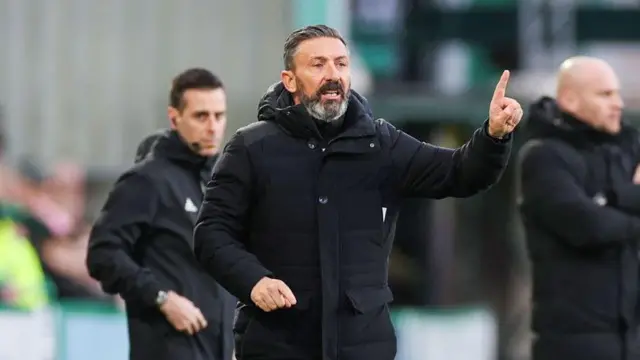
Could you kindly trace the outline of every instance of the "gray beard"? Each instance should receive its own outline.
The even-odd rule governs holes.
[[[339,103],[333,103],[324,105],[319,101],[314,101],[309,103],[305,103],[304,105],[308,113],[314,118],[320,121],[327,122],[331,122],[335,121],[339,119],[346,113],[348,105],[348,100],[345,99]]]
[[[316,96],[312,98],[306,96],[302,91],[300,95],[301,103],[303,104],[310,116],[320,121],[327,122],[332,122],[341,118],[347,111],[350,94],[350,91],[347,91],[342,101],[338,102],[331,102],[324,104],[320,101],[320,96]]]

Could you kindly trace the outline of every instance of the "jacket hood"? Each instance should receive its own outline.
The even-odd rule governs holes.
[[[153,147],[158,139],[163,136],[164,133],[168,131],[167,129],[162,129],[145,137],[139,144],[136,151],[135,158],[135,163],[142,161],[146,156],[150,154]]]
[[[596,144],[606,142],[618,142],[630,136],[635,136],[636,130],[624,123],[620,134],[612,135],[595,129],[571,115],[563,111],[559,108],[555,99],[548,97],[543,97],[530,105],[528,118],[524,128],[524,136],[526,139],[545,138],[557,138],[577,145]]]
[[[314,136],[321,137],[313,120],[302,104],[295,105],[292,94],[287,90],[281,82],[277,82],[269,87],[258,103],[258,121],[274,121],[280,125],[286,131],[294,136],[307,137]],[[353,90],[350,90],[349,101],[344,124],[345,128],[364,122],[370,122],[373,128],[373,114],[366,98],[362,96]]]

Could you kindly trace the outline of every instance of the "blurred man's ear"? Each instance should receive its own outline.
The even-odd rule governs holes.
[[[567,91],[564,97],[563,107],[565,108],[564,110],[569,112],[571,113],[575,113],[578,111],[579,103],[577,94],[573,91]]]

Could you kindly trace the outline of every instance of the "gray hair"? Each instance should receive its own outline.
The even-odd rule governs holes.
[[[344,39],[337,30],[326,25],[314,25],[308,26],[296,30],[289,35],[285,42],[283,57],[285,70],[294,70],[294,63],[293,59],[297,51],[300,44],[304,41],[316,38],[326,37],[339,39],[343,44],[347,45]]]

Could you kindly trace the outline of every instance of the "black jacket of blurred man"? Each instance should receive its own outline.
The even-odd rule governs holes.
[[[235,324],[237,357],[241,360],[259,359],[263,360],[288,359],[393,360],[396,353],[396,338],[387,307],[393,296],[388,286],[388,260],[395,217],[386,209],[396,209],[398,201],[407,196],[438,198],[470,196],[488,188],[498,180],[506,165],[510,149],[510,134],[522,115],[520,105],[504,96],[508,73],[503,74],[491,106],[491,119],[475,132],[470,141],[459,149],[445,149],[423,143],[400,131],[384,120],[375,120],[366,100],[350,89],[349,58],[345,42],[335,30],[325,26],[312,26],[295,31],[285,43],[285,69],[281,82],[270,88],[259,104],[258,121],[238,131],[227,145],[213,172],[195,231],[196,253],[206,270],[242,302]]]
[[[219,79],[205,69],[190,69],[176,77],[171,91],[169,113],[172,129],[151,135],[140,144],[136,157],[136,164],[118,179],[91,233],[87,261],[90,274],[101,283],[106,292],[120,294],[126,302],[128,318],[131,360],[169,360],[231,360],[233,342],[231,333],[234,301],[227,292],[205,273],[196,260],[193,251],[192,231],[202,199],[204,184],[209,178],[220,147],[226,124],[226,100],[223,86]]]
[[[527,140],[520,153],[520,207],[524,222],[529,253],[533,266],[533,331],[537,334],[532,350],[534,360],[553,360],[580,359],[601,360],[640,359],[638,348],[638,291],[639,281],[638,242],[640,235],[640,133],[621,122],[622,101],[619,92],[619,84],[614,72],[605,62],[594,58],[576,57],[567,60],[560,69],[557,100],[545,97],[531,106],[526,132]]]

